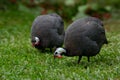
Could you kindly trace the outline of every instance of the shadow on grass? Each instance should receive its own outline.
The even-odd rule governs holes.
[[[34,48],[39,52],[45,54],[45,53],[48,54],[53,54],[54,52],[53,48],[52,51],[48,48],[44,49],[45,50]]]
[[[34,50],[41,54],[52,54],[54,53],[49,51],[51,50],[48,49],[42,50],[34,48]]]
[[[75,62],[71,61],[73,62],[68,62],[67,61],[66,66],[71,67],[78,67],[86,69],[89,67],[90,67],[95,64],[91,62],[87,62],[81,61],[79,64],[74,61]],[[96,63],[96,65],[97,65],[97,64]]]
[[[114,66],[114,63],[111,58],[107,58],[106,56],[106,58],[102,55],[96,57],[95,58],[93,57],[94,58],[90,57],[92,58],[90,62],[89,62],[85,60],[81,60],[81,61],[78,65],[77,60],[77,59],[67,61],[63,64],[69,67],[74,67],[74,66],[83,68],[87,69],[88,67],[95,66],[106,66],[104,67],[109,66]]]

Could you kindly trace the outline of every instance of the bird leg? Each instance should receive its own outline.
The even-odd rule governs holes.
[[[44,54],[45,50],[43,47],[41,50]]]
[[[82,57],[83,56],[79,56],[78,63],[79,64]]]
[[[88,62],[90,62],[90,57],[88,55]]]
[[[50,52],[52,52],[52,48],[50,48]]]

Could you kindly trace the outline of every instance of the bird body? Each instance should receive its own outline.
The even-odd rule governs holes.
[[[34,46],[36,47],[35,48],[39,49],[43,49],[44,50],[45,48],[49,48],[58,47],[62,46],[64,38],[64,24],[62,19],[59,15],[55,14],[50,14],[46,15],[42,15],[37,17],[33,22],[33,24],[31,30],[31,41],[34,45],[35,40],[36,42],[35,37],[38,37],[40,40],[39,44]]]
[[[69,56],[79,56],[79,58],[78,63],[79,63],[82,57],[82,56],[86,56],[88,57],[88,61],[89,61],[89,57],[97,55],[100,51],[101,48],[103,44],[107,43],[107,39],[106,39],[104,27],[103,28],[102,23],[99,22],[100,20],[96,18],[92,17],[88,17],[88,18],[79,19],[75,21],[71,24],[70,25],[65,32],[64,46],[66,50],[66,54],[65,52],[64,55]],[[56,53],[57,55],[57,52]]]

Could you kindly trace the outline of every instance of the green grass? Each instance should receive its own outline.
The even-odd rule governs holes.
[[[0,12],[0,80],[120,80],[120,31],[116,32],[115,30],[111,32],[109,30],[107,33],[107,37],[110,42],[108,45],[104,45],[102,49],[101,50],[100,54],[94,57],[91,57],[91,62],[87,62],[87,58],[83,57],[80,64],[77,64],[77,61],[78,57],[65,57],[61,59],[55,59],[54,61],[53,55],[54,54],[49,52],[43,53],[42,53],[37,50],[31,46],[30,39],[30,32],[32,21],[33,21],[35,17],[33,14],[17,11],[8,11],[6,12]],[[120,25],[116,26],[118,27],[119,26],[120,28]]]

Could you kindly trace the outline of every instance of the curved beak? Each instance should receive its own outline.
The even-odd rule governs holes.
[[[32,43],[33,48],[35,45],[35,43]]]
[[[57,58],[62,58],[62,56],[60,55],[54,55],[54,59]]]
[[[39,45],[40,43],[35,44],[37,43],[32,43],[32,46],[35,47],[35,45]]]

